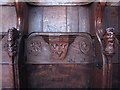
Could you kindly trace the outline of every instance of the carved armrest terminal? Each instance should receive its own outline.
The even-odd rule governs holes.
[[[114,28],[107,28],[105,33],[103,37],[105,42],[105,48],[104,52],[106,56],[108,56],[112,57],[115,53],[115,46],[114,48],[115,44],[115,39]]]
[[[9,29],[8,32],[8,41],[7,39],[8,43],[8,53],[10,57],[11,55],[11,57],[15,55],[16,55],[17,51],[17,40],[19,37],[19,31],[18,33],[17,29],[13,28],[11,29]]]

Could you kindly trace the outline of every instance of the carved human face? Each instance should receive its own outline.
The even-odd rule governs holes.
[[[60,59],[61,60],[62,58],[63,60],[66,55],[68,46],[68,43],[59,42],[57,43],[52,43],[51,42],[50,47],[52,54],[52,58],[55,59]]]
[[[106,34],[106,38],[108,41],[109,42],[113,42],[114,38],[114,33],[112,28],[108,28]]]

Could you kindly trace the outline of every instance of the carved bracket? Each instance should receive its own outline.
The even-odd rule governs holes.
[[[17,51],[17,40],[19,37],[19,33],[16,28],[12,28],[8,30],[8,35],[7,42],[7,46],[8,50],[7,48],[9,56],[13,56],[16,55]]]

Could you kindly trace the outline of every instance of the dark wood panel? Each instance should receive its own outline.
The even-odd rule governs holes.
[[[115,32],[116,34],[120,32],[119,29],[119,25],[118,20],[119,22],[119,16],[118,7],[114,7],[106,6],[103,13],[104,17],[103,18],[103,28],[105,29],[109,27],[111,27],[115,28]]]
[[[73,64],[66,64],[68,65],[62,64],[58,64],[54,65],[50,64],[48,65],[27,65],[27,72],[28,78],[27,76],[28,87],[31,88],[89,88],[91,83],[91,72],[92,70],[91,65],[85,65],[79,64],[81,65]]]
[[[93,79],[93,86],[91,87],[96,88],[101,88],[103,84],[104,79],[102,79],[103,73],[102,67],[94,67],[94,69],[93,74],[94,72]],[[119,73],[120,69],[120,64],[113,64],[112,68],[113,66],[112,71],[112,88],[120,88],[119,86],[120,84],[120,74],[119,76],[120,72]]]
[[[113,68],[112,73],[113,77],[112,75],[112,83],[113,81],[112,87],[115,88],[120,88],[120,64],[113,64]]]

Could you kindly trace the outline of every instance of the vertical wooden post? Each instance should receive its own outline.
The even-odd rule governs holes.
[[[102,88],[111,88],[112,86],[112,59],[114,52],[114,43],[115,45],[114,40],[115,36],[113,32],[114,29],[112,28],[107,28],[105,32],[105,33],[104,35],[104,31],[102,27],[102,20],[103,16],[102,18],[102,13],[104,9],[105,5],[105,2],[102,2],[98,3],[96,11],[95,23],[96,29],[96,35],[101,47],[102,55],[102,63],[103,61],[102,70]]]
[[[21,33],[21,35],[26,35],[28,31],[28,8],[26,3],[24,2],[19,2],[16,0],[15,1],[14,5],[15,3],[15,5],[17,17],[17,31],[18,29]]]
[[[114,28],[107,28],[105,34],[103,35],[104,45],[105,46],[104,50],[104,54],[106,57],[106,58],[105,62],[103,66],[105,68],[102,68],[106,70],[104,71],[106,74],[105,73],[106,77],[106,86],[107,88],[111,88],[112,86],[112,58],[115,52],[115,46],[114,48],[115,44],[115,35],[113,31],[114,31]]]

